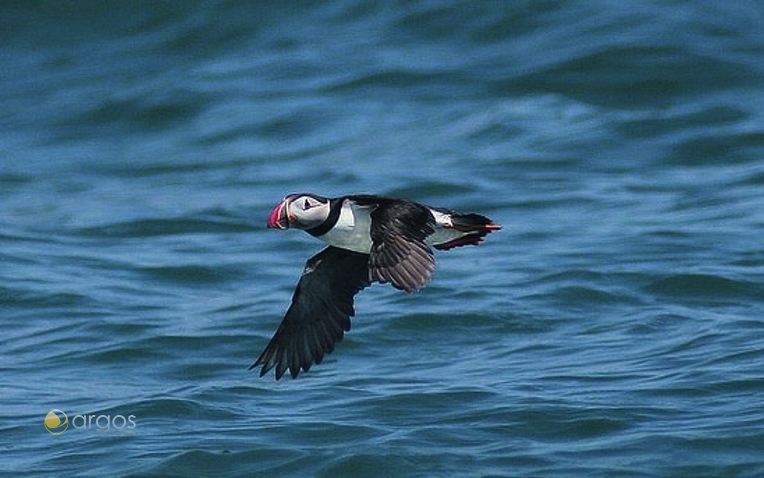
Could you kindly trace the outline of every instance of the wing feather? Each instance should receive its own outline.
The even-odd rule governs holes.
[[[434,233],[435,219],[426,207],[409,201],[399,200],[388,200],[382,202],[371,214],[371,232],[372,246],[369,262],[369,280],[385,283],[389,282],[396,288],[411,292],[421,289],[431,278],[435,266],[432,250],[426,245],[425,238]]]
[[[329,246],[308,260],[293,296],[291,304],[274,336],[250,369],[261,366],[260,377],[275,367],[275,376],[278,381],[288,369],[292,378],[296,378],[301,370],[308,371],[313,363],[319,364],[326,355],[332,352],[336,343],[342,340],[345,331],[350,330],[350,317],[354,315],[353,299],[356,293],[369,285],[368,270],[369,255]]]

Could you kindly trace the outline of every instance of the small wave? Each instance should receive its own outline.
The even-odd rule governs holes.
[[[645,288],[648,292],[659,295],[685,297],[697,297],[709,300],[715,298],[733,298],[742,297],[756,300],[764,295],[764,291],[760,288],[751,283],[732,279],[717,275],[685,273],[673,275],[653,281]]]
[[[124,238],[167,236],[187,234],[248,232],[258,229],[251,224],[234,219],[214,218],[204,218],[196,216],[189,217],[165,218],[143,218],[90,227],[83,228],[78,231],[79,235],[88,237],[111,238],[119,237]]]

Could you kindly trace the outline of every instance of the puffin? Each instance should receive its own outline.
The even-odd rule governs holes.
[[[487,217],[476,213],[462,214],[450,209],[431,207],[408,200],[375,195],[361,194],[330,198],[310,193],[298,193],[285,196],[269,215],[266,226],[280,230],[301,229],[329,245],[307,260],[289,306],[277,330],[259,357],[248,369],[261,367],[260,378],[275,368],[275,378],[279,381],[288,369],[293,380],[301,371],[308,372],[312,365],[321,363],[351,327],[350,319],[355,313],[353,301],[356,294],[373,283],[388,283],[397,289],[410,293],[418,291],[431,279],[435,266],[432,249],[445,250],[467,245],[478,245],[486,235],[502,228]]]

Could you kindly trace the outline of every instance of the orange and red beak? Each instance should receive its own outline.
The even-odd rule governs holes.
[[[277,205],[271,212],[267,221],[267,226],[270,228],[275,228],[284,230],[289,228],[291,222],[297,219],[289,216],[288,212],[289,198],[285,198],[282,202]]]

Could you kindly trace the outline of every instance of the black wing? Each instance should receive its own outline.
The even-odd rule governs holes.
[[[336,343],[342,340],[344,332],[350,330],[350,319],[354,314],[353,299],[355,294],[369,285],[367,267],[369,255],[329,246],[308,260],[293,296],[292,302],[275,334],[250,370],[261,365],[260,377],[274,367],[277,381],[289,369],[292,378],[296,378],[301,369],[307,372],[313,363],[320,364],[326,354],[331,353]]]
[[[430,279],[435,267],[433,253],[424,241],[426,237],[434,233],[435,219],[426,207],[413,202],[401,200],[389,200],[381,203],[371,214],[371,231],[372,246],[369,262],[369,277],[370,281],[389,282],[395,287],[411,293],[423,287]]]

